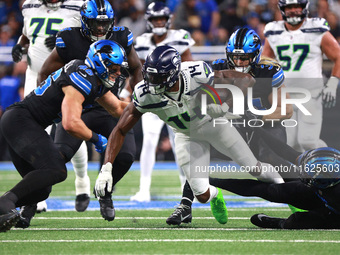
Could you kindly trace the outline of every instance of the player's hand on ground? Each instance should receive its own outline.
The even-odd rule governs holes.
[[[107,191],[110,192],[112,191],[113,180],[112,173],[112,164],[109,162],[104,165],[103,165],[99,174],[96,181],[95,188],[95,192],[97,197],[101,197],[105,195],[105,191],[107,187]]]

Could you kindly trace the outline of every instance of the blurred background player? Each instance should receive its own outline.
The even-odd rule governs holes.
[[[85,59],[88,50],[92,42],[102,39],[108,39],[121,45],[126,52],[128,68],[122,68],[121,75],[116,79],[116,83],[112,85],[110,89],[113,94],[117,95],[119,91],[119,87],[123,79],[123,73],[128,76],[131,74],[130,79],[130,85],[133,86],[138,82],[142,80],[141,63],[133,46],[133,33],[126,27],[118,27],[114,26],[114,12],[109,2],[105,0],[87,0],[81,8],[81,27],[71,27],[64,29],[57,34],[56,45],[52,52],[43,65],[39,74],[39,80],[44,80],[49,74],[75,59]],[[82,114],[82,120],[92,129],[108,138],[112,130],[118,122],[118,118],[112,117],[104,108],[97,104],[93,104],[85,109]],[[126,136],[123,148],[119,153],[113,165],[113,184],[117,183],[127,172],[130,168],[135,158],[136,148],[134,134],[132,129]],[[65,153],[68,160],[72,157],[79,147],[81,142],[68,134],[63,127],[59,125],[56,130],[56,136],[55,143],[64,149],[66,143],[69,150]],[[102,197],[98,197],[100,205],[100,211],[103,218],[109,221],[114,219],[115,213],[111,197],[112,195],[112,187],[108,187],[109,192]]]
[[[310,91],[312,98],[304,105],[311,114],[310,116],[305,115],[295,106],[292,118],[296,120],[298,124],[296,127],[287,128],[287,141],[290,146],[301,152],[319,147],[323,147],[326,145],[320,138],[322,123],[323,106],[327,108],[334,107],[336,100],[336,93],[340,76],[340,48],[338,43],[329,31],[330,29],[327,22],[324,18],[308,18],[308,14],[309,0],[280,0],[278,4],[283,20],[269,23],[265,26],[264,32],[266,39],[264,46],[262,55],[277,59],[280,63],[285,74],[287,87],[297,87],[306,89]],[[324,86],[322,75],[322,61],[324,53],[334,64],[330,78]],[[290,93],[292,98],[296,98],[301,97],[301,94]]]
[[[22,10],[22,14],[24,18],[24,24],[21,36],[18,41],[18,44],[13,47],[12,51],[13,61],[17,62],[21,61],[23,52],[27,51],[28,65],[25,76],[24,97],[37,87],[37,80],[38,74],[44,62],[51,52],[55,45],[56,33],[61,29],[71,26],[80,26],[80,8],[83,4],[83,0],[71,0],[67,1],[61,0],[26,0],[23,5]],[[75,157],[71,159],[76,177],[75,185],[76,189],[76,205],[81,203],[81,208],[75,207],[82,212],[84,205],[86,210],[90,197],[90,180],[87,174],[87,164],[88,158],[86,145],[84,141]],[[46,211],[47,205],[45,201],[38,203],[37,212]],[[50,132],[50,128],[46,130]]]
[[[172,16],[169,8],[163,2],[152,2],[147,8],[145,16],[147,23],[147,27],[149,31],[136,38],[135,48],[138,55],[143,64],[149,53],[151,53],[157,46],[164,45],[169,45],[175,48],[180,53],[182,61],[189,61],[193,60],[190,50],[190,47],[194,45],[195,41],[191,38],[190,33],[183,29],[177,30],[170,29],[169,30]],[[150,112],[142,115],[143,143],[140,158],[140,190],[129,199],[133,201],[148,202],[151,200],[150,191],[152,171],[156,160],[156,150],[161,131],[165,123],[156,115]],[[167,128],[171,145],[174,153],[174,134],[167,124]],[[183,186],[185,182],[185,177],[183,171],[179,168],[181,185]],[[127,95],[121,94],[121,96],[126,97]]]
[[[281,125],[280,121],[291,117],[292,113],[292,105],[286,105],[286,115],[281,115],[281,92],[284,87],[284,77],[283,72],[280,66],[276,61],[272,61],[268,59],[260,61],[261,53],[261,41],[259,36],[254,30],[246,28],[241,28],[234,32],[227,43],[226,50],[226,59],[220,59],[213,61],[212,66],[213,70],[224,70],[229,69],[244,73],[249,73],[256,81],[252,88],[253,94],[253,105],[258,110],[267,110],[271,108],[273,103],[273,88],[277,89],[278,101],[276,110],[273,113],[261,116],[250,114],[249,109],[242,119],[236,121],[238,123],[247,122],[251,119],[253,126],[257,120],[264,123],[262,127],[286,144],[286,135],[285,128]],[[290,163],[281,158],[268,147],[263,141],[261,137],[254,133],[254,128],[249,127],[248,124],[234,124],[238,131],[247,143],[257,159],[263,162],[269,163],[274,166],[281,165],[290,165]],[[191,219],[191,208],[193,197],[190,187],[187,182],[183,190],[181,203],[166,221],[170,225],[180,225],[187,216]],[[289,99],[289,94],[285,96]],[[272,123],[272,119],[277,120]]]

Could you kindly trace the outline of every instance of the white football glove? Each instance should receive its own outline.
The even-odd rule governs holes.
[[[323,104],[325,108],[330,108],[335,106],[336,102],[336,93],[339,81],[339,78],[335,77],[336,76],[331,76],[322,92],[322,94]]]
[[[96,181],[95,188],[95,192],[97,197],[105,196],[105,190],[107,187],[107,191],[110,192],[112,191],[113,180],[112,173],[112,164],[109,162],[104,165],[103,165],[99,174]]]
[[[229,109],[229,105],[228,107],[227,103],[223,103],[222,105],[212,104],[207,105],[207,114],[211,116],[213,118],[217,118],[224,117],[228,119],[234,119],[241,118],[241,116],[234,114],[228,111]]]

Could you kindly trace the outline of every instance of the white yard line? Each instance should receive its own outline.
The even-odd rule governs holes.
[[[0,243],[33,243],[31,242],[40,243],[75,243],[79,242],[84,243],[84,242],[89,243],[97,243],[97,242],[101,243],[108,242],[106,243],[123,242],[180,242],[219,242],[242,243],[340,243],[340,240],[270,240],[266,239],[262,240],[246,240],[224,239],[114,239],[112,240],[0,240]]]

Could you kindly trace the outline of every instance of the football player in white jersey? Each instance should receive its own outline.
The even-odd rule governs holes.
[[[297,127],[286,128],[287,134],[287,143],[295,149],[301,152],[319,147],[326,147],[325,143],[319,138],[322,125],[322,113],[323,105],[327,108],[335,106],[336,94],[340,76],[340,48],[338,43],[328,30],[330,30],[326,20],[322,18],[308,18],[308,0],[279,0],[278,5],[284,20],[267,23],[264,32],[266,40],[262,54],[264,56],[275,58],[279,61],[285,74],[286,79],[285,83],[286,87],[297,87],[309,90],[312,98],[304,105],[312,115],[305,115],[294,106],[293,119],[297,120]],[[322,76],[322,59],[324,53],[334,64],[330,78],[324,87]],[[301,97],[301,94],[297,94],[290,93],[292,98]]]
[[[180,54],[183,62],[186,61],[193,61],[190,49],[196,42],[191,38],[190,33],[183,29],[177,30],[169,29],[172,15],[168,7],[163,2],[153,2],[148,7],[145,15],[149,32],[145,33],[138,37],[136,39],[135,49],[142,63],[144,63],[146,58],[157,46],[164,45],[169,45],[175,48]],[[156,115],[152,113],[145,113],[142,117],[143,143],[140,158],[140,189],[135,195],[130,198],[132,201],[149,202],[151,198],[150,195],[151,177],[156,157],[156,150],[161,131],[165,123]],[[172,130],[166,124],[171,144],[175,155],[174,146],[174,135]],[[182,170],[180,168],[180,180],[183,188],[186,179]]]
[[[12,52],[13,60],[17,62],[21,61],[23,52],[27,50],[28,67],[26,71],[24,91],[25,96],[37,87],[37,77],[41,67],[55,46],[55,36],[58,31],[66,27],[81,26],[80,19],[80,9],[84,2],[83,0],[26,0],[22,7],[22,14],[24,18],[24,25],[22,34],[18,41],[18,44],[14,46]],[[88,194],[88,201],[84,204],[88,204],[90,192],[90,180],[87,174],[87,148],[84,141],[78,151],[71,161],[74,167],[76,178],[76,204],[78,198],[85,194]],[[38,205],[37,211],[45,211],[47,208],[46,202],[42,200]]]
[[[213,86],[215,82],[234,84],[238,86],[240,82],[253,85],[255,81],[250,75],[230,70],[217,71],[213,72],[208,64],[202,61],[190,61],[181,63],[180,55],[173,47],[165,45],[156,48],[147,58],[143,68],[144,81],[137,84],[134,89],[133,102],[128,105],[109,138],[103,166],[96,182],[95,189],[98,197],[104,194],[106,186],[112,184],[112,163],[120,149],[127,131],[132,128],[145,112],[152,112],[172,127],[175,133],[176,152],[178,163],[183,170],[196,198],[202,203],[210,202],[213,215],[219,223],[223,224],[227,223],[227,211],[221,191],[209,184],[208,173],[207,169],[210,163],[210,146],[214,147],[223,154],[228,156],[240,165],[246,168],[251,172],[264,180],[276,182],[283,182],[282,178],[269,164],[259,163],[241,136],[232,125],[214,125],[213,118],[225,116],[229,118],[236,118],[227,111],[229,107],[225,102],[221,107],[214,104],[208,104],[206,116],[201,113],[201,104],[198,99],[200,90],[208,85]],[[262,171],[264,164],[268,171]]]

